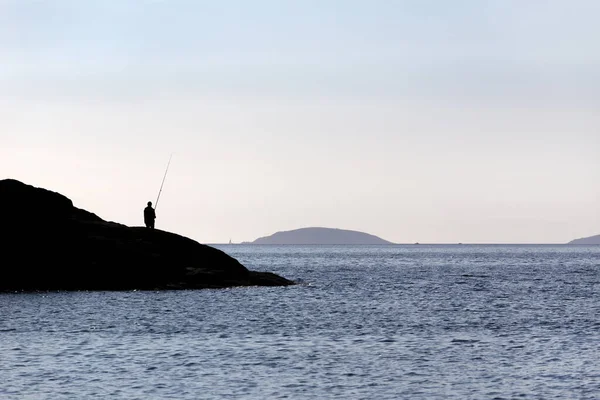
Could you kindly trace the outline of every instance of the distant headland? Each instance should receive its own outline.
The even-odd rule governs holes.
[[[308,227],[294,230],[277,232],[269,236],[259,238],[251,242],[244,242],[244,244],[268,244],[285,245],[289,244],[310,245],[316,244],[335,245],[339,244],[356,245],[374,245],[393,244],[393,243],[376,236],[366,233],[357,231],[332,228],[318,227]]]
[[[600,244],[600,235],[596,235],[594,236],[581,238],[570,241],[568,244],[592,245]]]
[[[161,290],[217,288],[240,286],[285,286],[295,283],[273,273],[250,271],[235,259],[222,251],[177,234],[144,227],[132,227],[104,220],[91,212],[75,207],[71,200],[61,194],[29,185],[13,179],[0,180],[0,241],[2,248],[0,275],[0,291],[109,290]],[[142,206],[139,211],[141,220]]]

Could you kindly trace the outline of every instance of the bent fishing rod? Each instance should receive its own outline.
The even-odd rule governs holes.
[[[154,209],[156,210],[158,205],[159,198],[163,188],[164,182],[166,178],[170,163],[171,162],[172,154],[171,154],[167,165],[159,191],[155,205]]]

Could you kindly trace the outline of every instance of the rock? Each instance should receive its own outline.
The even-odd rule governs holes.
[[[286,286],[294,282],[272,273],[250,271],[236,260],[220,250],[170,232],[142,227],[132,227],[104,220],[91,212],[74,207],[71,200],[58,193],[28,185],[13,179],[0,180],[0,234],[2,257],[0,269],[0,291],[78,290],[151,290],[217,288],[240,286]]]

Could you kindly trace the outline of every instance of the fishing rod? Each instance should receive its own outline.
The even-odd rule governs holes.
[[[160,188],[155,205],[154,209],[156,210],[160,196],[164,183],[168,171],[172,156],[172,154],[171,154],[166,168]]]

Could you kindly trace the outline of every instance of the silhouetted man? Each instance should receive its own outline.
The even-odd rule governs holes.
[[[144,221],[147,228],[155,229],[154,228],[156,215],[154,209],[152,208],[152,204],[150,201],[147,203],[147,207],[144,210]]]

